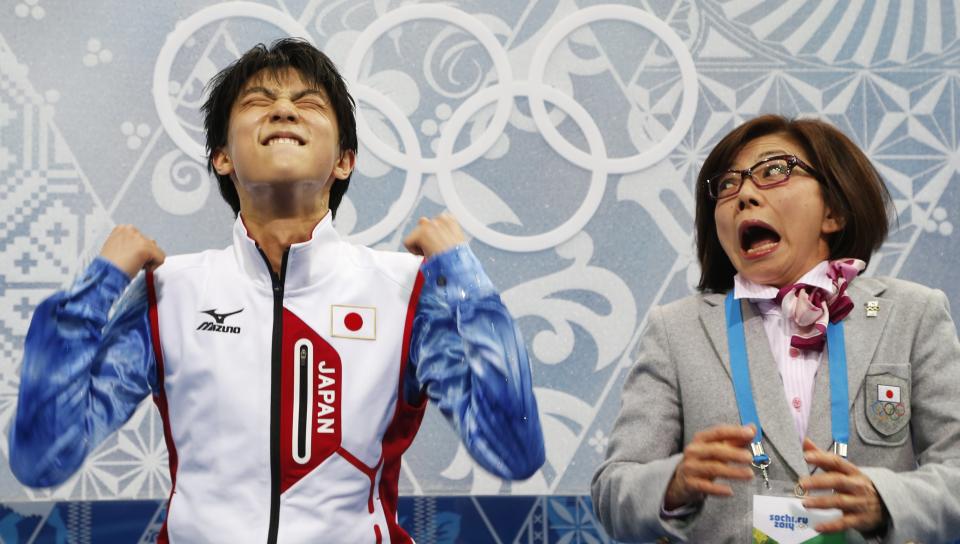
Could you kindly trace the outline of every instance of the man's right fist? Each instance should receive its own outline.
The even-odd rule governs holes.
[[[112,231],[106,240],[100,252],[100,256],[110,261],[132,278],[142,269],[149,271],[153,270],[164,262],[165,254],[154,240],[146,237],[132,225],[117,225]]]

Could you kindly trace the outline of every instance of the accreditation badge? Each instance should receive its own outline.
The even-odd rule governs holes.
[[[802,504],[802,498],[794,496],[762,495],[753,495],[753,534],[752,543],[757,544],[842,544],[846,542],[844,532],[822,534],[812,528],[819,523],[840,517],[843,513],[837,509],[807,509]]]

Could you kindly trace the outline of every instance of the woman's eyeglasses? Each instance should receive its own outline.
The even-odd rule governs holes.
[[[818,180],[823,179],[818,172],[794,155],[782,155],[768,158],[744,170],[729,170],[713,176],[707,180],[708,191],[711,197],[716,200],[721,200],[732,197],[738,194],[745,179],[749,177],[758,188],[765,189],[785,183],[789,180],[793,169],[798,166]]]

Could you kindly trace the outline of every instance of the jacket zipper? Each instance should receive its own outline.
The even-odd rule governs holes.
[[[281,478],[280,471],[280,409],[282,373],[283,302],[284,290],[284,281],[287,264],[289,249],[283,252],[279,276],[274,273],[269,261],[261,249],[260,252],[270,272],[274,302],[273,316],[271,370],[270,460],[271,470],[271,492],[269,526],[267,544],[276,544],[278,534]]]
[[[301,346],[298,356],[299,364],[299,386],[297,394],[298,395],[297,448],[296,456],[300,459],[306,458],[306,441],[310,434],[309,429],[307,429],[308,371],[308,348],[305,346]]]

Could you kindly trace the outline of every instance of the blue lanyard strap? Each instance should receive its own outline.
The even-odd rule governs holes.
[[[846,459],[849,436],[849,417],[848,380],[845,347],[844,328],[842,321],[837,323],[829,323],[827,329],[827,340],[830,375],[831,409],[832,433],[834,442],[833,447],[834,452]]]
[[[729,291],[725,301],[727,328],[732,380],[742,425],[753,424],[757,430],[751,446],[755,466],[769,466],[769,457],[765,454],[762,444],[762,430],[752,393],[747,352],[740,304]],[[849,435],[849,415],[848,382],[843,323],[828,323],[827,332],[827,341],[830,372],[831,419],[834,453],[846,458]]]
[[[735,395],[739,410],[741,423],[745,425],[753,424],[757,430],[751,445],[754,466],[767,466],[770,462],[769,457],[765,454],[762,444],[762,430],[753,397],[748,364],[748,360],[740,304],[733,296],[734,292],[730,291],[726,298],[725,304],[731,371]]]

